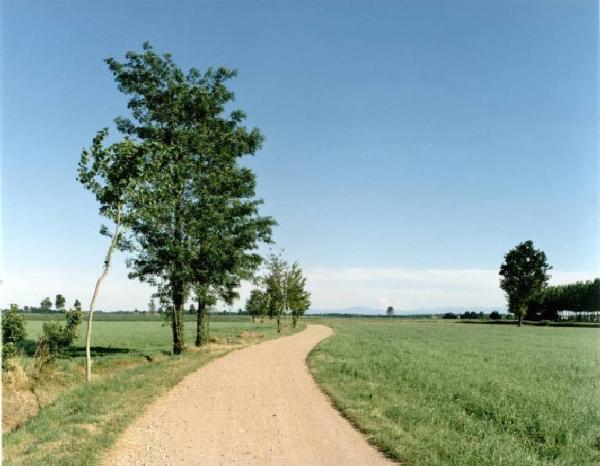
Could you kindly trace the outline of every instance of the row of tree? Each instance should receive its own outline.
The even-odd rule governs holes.
[[[174,63],[170,54],[157,54],[146,42],[141,53],[129,51],[122,63],[112,58],[105,60],[121,92],[127,95],[131,118],[117,117],[114,122],[123,139],[109,144],[107,128],[98,132],[89,149],[82,152],[77,179],[97,197],[100,213],[113,222],[112,232],[105,226],[100,231],[111,239],[103,267],[91,300],[86,343],[87,379],[91,379],[91,360],[90,351],[93,311],[100,286],[108,272],[114,251],[120,249],[131,253],[128,262],[131,276],[156,287],[156,296],[168,316],[172,332],[174,355],[183,351],[183,314],[186,301],[195,299],[197,316],[196,345],[202,346],[207,308],[219,300],[230,303],[238,297],[237,290],[242,280],[251,280],[262,261],[257,249],[261,243],[270,243],[274,219],[258,214],[262,200],[255,198],[255,174],[239,162],[243,157],[255,154],[265,140],[257,128],[249,129],[242,125],[245,113],[239,109],[225,114],[235,96],[226,83],[236,75],[236,71],[221,67],[202,72],[195,68],[185,72]]]
[[[600,277],[592,281],[578,282],[571,284],[553,286],[549,286],[543,289],[528,305],[526,316],[527,320],[557,320],[564,316],[568,315],[583,320],[599,320],[600,314]]]
[[[24,306],[22,310],[25,312],[51,312],[52,310],[53,303],[50,297],[45,297],[41,302],[39,307],[29,306]],[[55,298],[54,305],[55,311],[60,312],[64,312],[66,308],[66,298],[61,294],[57,294]],[[73,306],[74,309],[81,310],[82,306],[81,302],[77,299],[75,299]]]
[[[279,256],[272,254],[268,259],[266,266],[266,275],[257,281],[261,286],[253,289],[246,303],[246,310],[253,318],[262,318],[266,315],[270,318],[276,318],[278,334],[281,330],[281,319],[283,315],[290,315],[292,320],[292,327],[295,328],[298,320],[310,306],[310,294],[306,289],[306,279],[298,263],[294,262],[291,266]]]

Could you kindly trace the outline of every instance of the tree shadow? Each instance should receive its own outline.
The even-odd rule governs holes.
[[[120,354],[132,354],[137,353],[137,351],[127,348],[111,347],[95,346],[91,346],[91,357],[100,357],[109,355]],[[85,347],[71,347],[66,353],[71,357],[85,357]]]

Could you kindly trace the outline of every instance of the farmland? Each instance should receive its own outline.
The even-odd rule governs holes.
[[[72,464],[95,464],[124,428],[130,423],[146,404],[180,381],[182,377],[210,361],[238,347],[272,338],[277,335],[275,323],[270,321],[251,323],[248,318],[213,316],[210,333],[213,343],[199,350],[192,347],[178,358],[170,357],[170,328],[157,321],[146,321],[139,317],[134,321],[99,319],[94,328],[93,350],[95,375],[92,383],[84,384],[83,327],[79,339],[70,352],[54,362],[40,374],[34,373],[32,357],[18,357],[19,367],[4,377],[3,428],[8,429],[23,424],[3,435],[3,465]],[[27,322],[28,339],[34,339],[40,333],[43,322],[36,316]],[[193,323],[185,325],[185,339],[190,347],[193,340]],[[291,333],[288,325],[283,326],[283,335]]]
[[[521,465],[566,464],[594,464],[600,462],[600,341],[597,329],[523,327],[450,323],[341,319],[324,320],[336,333],[314,349],[309,358],[309,365],[315,378],[337,407],[380,448],[391,457],[412,464],[506,464]]]

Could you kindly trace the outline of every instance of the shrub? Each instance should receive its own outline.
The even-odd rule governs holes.
[[[3,344],[11,343],[16,344],[21,342],[26,339],[25,322],[23,316],[19,313],[16,305],[11,304],[10,309],[3,314],[2,319],[2,338]]]
[[[38,341],[36,355],[40,360],[49,360],[62,353],[69,348],[77,336],[78,328],[83,318],[82,312],[76,309],[65,313],[66,321],[64,325],[57,321],[53,321],[45,322],[42,327],[42,335]]]
[[[499,312],[497,311],[492,311],[489,316],[490,319],[493,320],[500,320],[501,318],[501,316]]]
[[[17,354],[17,345],[23,342],[26,337],[25,322],[23,317],[18,311],[17,305],[11,304],[10,309],[2,315],[2,370],[10,370],[12,367],[11,359]]]
[[[15,344],[11,342],[7,343],[4,343],[2,347],[2,370],[10,370],[14,367],[11,360],[17,353],[17,349]]]
[[[448,312],[443,315],[443,319],[457,319],[458,317],[457,315],[451,312]]]

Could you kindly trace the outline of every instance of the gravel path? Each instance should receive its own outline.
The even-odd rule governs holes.
[[[313,380],[305,364],[306,355],[320,341],[332,334],[331,328],[321,325],[310,325],[302,332],[237,350],[206,365],[187,377],[169,392],[154,403],[127,429],[114,448],[105,458],[104,465],[328,465],[382,465],[391,463],[381,455],[334,409]]]

